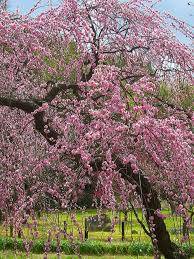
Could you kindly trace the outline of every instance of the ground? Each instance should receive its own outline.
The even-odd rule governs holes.
[[[72,233],[75,240],[78,236],[78,229],[72,221],[68,213],[55,212],[49,213],[43,212],[38,219],[38,239],[43,239],[43,240],[48,238],[48,230],[51,229],[52,231],[52,239],[56,239],[55,235],[58,229],[63,230],[65,220],[67,224],[67,233]],[[128,212],[128,221],[125,225],[125,241],[129,244],[130,241],[134,241],[139,243],[144,242],[149,243],[150,240],[136,220],[135,216],[132,212]],[[166,209],[162,211],[167,217],[165,220],[166,225],[171,235],[172,240],[179,244],[181,243],[182,234],[180,230],[182,226],[182,222],[180,218],[176,216],[172,216],[170,210]],[[82,255],[81,259],[98,259],[96,258],[105,259],[122,259],[131,258],[129,259],[138,258],[144,259],[149,258],[154,258],[147,256],[132,256],[130,255],[126,256],[114,255],[98,256],[94,255],[90,256]],[[79,211],[76,214],[76,218],[79,226],[83,231],[84,235],[84,228],[85,218],[92,215],[96,215],[96,210],[88,210],[83,212]],[[114,233],[112,234],[113,242],[125,244],[121,240],[121,223],[124,219],[124,214],[122,213],[117,214],[120,224],[116,225]],[[102,231],[98,232],[89,232],[89,240],[102,241],[107,242],[110,236],[110,232],[105,232]],[[0,251],[0,259],[6,258],[10,259],[15,258],[20,259],[27,258],[25,254],[17,253],[17,256],[14,252],[8,251]],[[0,236],[9,236],[11,231],[7,228],[0,226]],[[26,226],[23,226],[23,231],[26,238],[30,240],[31,236],[32,237],[30,229]],[[59,258],[73,259],[77,259],[78,257],[71,255],[63,255]],[[35,259],[43,258],[43,255],[34,254],[29,257]],[[116,216],[116,212],[106,212],[109,217],[112,218]],[[144,221],[141,210],[139,208],[138,213],[138,217],[143,221]],[[190,239],[191,245],[194,241],[194,233],[190,233]],[[53,258],[58,258],[55,254],[50,254],[48,258],[55,259]],[[88,254],[88,252],[84,254]]]
[[[58,228],[63,230],[64,226],[64,220],[67,224],[67,233],[72,233],[73,236],[78,236],[78,229],[72,221],[68,213],[60,213],[55,212],[51,213],[41,213],[41,217],[38,220],[38,238],[42,239],[46,239],[48,234],[48,230],[52,229],[53,239]],[[125,225],[125,235],[126,241],[149,241],[149,237],[145,234],[143,230],[136,220],[135,216],[132,212],[128,212],[128,221]],[[168,230],[171,235],[171,239],[176,242],[180,244],[182,236],[180,230],[182,227],[182,221],[180,217],[174,216],[173,217],[168,209],[163,210],[163,212],[167,217],[165,220],[166,225]],[[83,212],[78,211],[76,214],[76,218],[81,228],[84,233],[84,226],[85,218],[92,215],[96,215],[96,210],[88,210]],[[94,240],[107,241],[109,236],[110,236],[110,232],[105,232],[101,231],[99,232],[89,232],[89,240]],[[116,225],[114,233],[112,235],[113,241],[121,241],[121,223]],[[9,229],[4,228],[0,227],[1,236],[9,236]],[[30,237],[31,232],[28,227],[24,227],[23,230],[26,237]],[[124,220],[124,213],[119,213],[121,214],[117,214],[120,222]],[[143,222],[144,220],[141,211],[142,210],[138,210],[138,216]],[[117,215],[115,212],[106,212],[112,218]],[[191,233],[190,238],[191,242],[194,242],[194,233]]]

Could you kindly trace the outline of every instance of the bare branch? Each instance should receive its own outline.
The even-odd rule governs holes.
[[[151,237],[151,233],[147,230],[143,222],[139,219],[138,214],[135,209],[132,203],[129,201],[132,208],[135,216],[138,222],[141,226],[146,234],[150,237]]]
[[[101,53],[106,54],[114,54],[122,52],[132,53],[134,51],[139,49],[143,49],[148,51],[150,48],[149,47],[139,46],[135,46],[133,47],[129,50],[125,49],[120,49],[108,51],[104,51]]]

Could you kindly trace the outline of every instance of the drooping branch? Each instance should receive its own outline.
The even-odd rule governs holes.
[[[168,259],[186,259],[188,256],[182,255],[180,250],[178,246],[170,240],[170,236],[166,228],[164,220],[156,214],[156,210],[161,209],[161,204],[157,194],[146,177],[142,173],[134,174],[130,164],[124,165],[120,160],[116,160],[116,164],[119,172],[124,180],[136,186],[136,191],[141,199],[146,212],[145,216],[147,224],[150,229],[150,216],[154,219],[152,224],[155,224],[155,228],[153,232],[157,241],[157,245],[160,252]],[[99,171],[102,166],[102,161],[98,158],[90,164],[94,171]],[[145,233],[150,237],[150,232],[145,228],[142,223]],[[141,222],[137,221],[140,223],[141,225]],[[153,236],[152,241],[153,243]]]
[[[37,109],[44,103],[46,102],[50,103],[58,94],[69,89],[72,89],[74,94],[78,99],[81,98],[79,91],[78,85],[74,84],[75,85],[67,85],[62,83],[58,83],[55,87],[54,85],[43,100],[34,99],[30,100],[23,100],[10,97],[6,97],[0,96],[0,106],[6,106],[10,108],[17,109],[21,110],[28,114],[32,113]],[[59,134],[51,127],[49,122],[45,121],[44,117],[45,113],[41,111],[34,114],[35,129],[39,132],[40,132],[43,137],[45,137],[49,144],[54,145],[59,136]],[[87,81],[92,77],[93,71],[91,70],[88,76]],[[47,125],[47,130],[45,133],[45,129]]]
[[[48,143],[52,145],[55,144],[56,141],[59,136],[59,134],[50,126],[48,121],[45,121],[44,116],[44,112],[41,111],[34,114],[35,129],[43,135],[48,142]],[[0,97],[0,106],[6,106],[10,108],[18,109],[24,111],[24,112],[29,114],[35,111],[39,106],[29,100],[27,101],[16,99],[11,98],[7,97]],[[47,130],[48,133],[45,132],[46,125],[48,129]]]
[[[59,136],[59,132],[58,134],[50,125],[48,121],[46,122],[45,123],[44,116],[44,112],[39,112],[34,115],[35,127],[36,130],[41,133],[42,136],[47,140],[50,145],[54,145],[56,142]],[[48,128],[46,132],[45,131],[46,126]]]
[[[162,98],[154,94],[150,93],[149,92],[149,96],[153,97],[154,98],[160,103],[165,106],[170,108],[179,112],[183,112],[187,117],[190,120],[192,120],[192,113],[181,107],[167,101],[162,99]],[[129,80],[130,80],[131,85],[132,84],[136,82],[145,76],[145,75],[141,74],[143,75],[132,75],[125,77],[121,79],[122,81]],[[131,96],[132,97],[129,91],[122,86],[121,86],[124,91],[125,92]],[[152,77],[152,74],[151,75]]]
[[[135,216],[138,222],[141,226],[146,234],[151,237],[151,234],[146,228],[142,221],[139,219],[138,214],[135,209],[132,203],[130,201],[130,204],[134,213]]]

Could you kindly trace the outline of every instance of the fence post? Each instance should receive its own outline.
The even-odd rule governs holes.
[[[132,213],[132,209],[131,211],[130,224],[131,236],[131,240],[133,240],[132,232],[133,228],[133,223],[132,219],[133,221]]]
[[[37,212],[37,216],[40,220],[41,215],[41,211],[39,209]]]
[[[124,241],[125,237],[125,223],[126,222],[122,221],[122,241]]]
[[[22,232],[21,228],[20,230],[19,228],[18,234],[18,238],[21,238]]]
[[[66,239],[67,229],[67,223],[68,222],[64,221],[64,236]]]
[[[85,220],[85,233],[84,237],[85,235],[85,240],[89,239],[88,238],[88,225],[86,217]]]
[[[10,228],[10,237],[13,237],[13,225],[11,223]]]

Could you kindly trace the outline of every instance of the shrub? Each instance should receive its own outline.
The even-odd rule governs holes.
[[[106,254],[115,255],[153,255],[153,248],[151,243],[141,242],[126,242],[110,243],[95,241],[76,242],[72,244],[66,240],[62,240],[61,243],[61,251],[67,255],[74,254],[78,251],[82,254],[93,255],[102,255]],[[0,250],[14,250],[25,251],[22,239],[17,239],[0,237]],[[31,252],[35,253],[40,254],[44,253],[44,240],[35,240],[33,244]],[[181,247],[186,254],[190,256],[194,255],[194,245],[186,243]],[[57,249],[57,245],[56,241],[52,241],[50,247],[50,252],[56,253]]]

